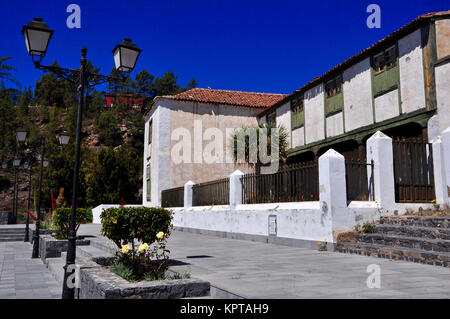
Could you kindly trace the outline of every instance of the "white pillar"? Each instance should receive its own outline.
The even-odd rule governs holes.
[[[428,142],[431,143],[436,137],[440,136],[439,120],[437,115],[433,115],[428,121],[427,124],[427,128]]]
[[[378,131],[367,140],[366,148],[367,154],[367,162],[370,163],[372,159],[374,162],[374,170],[373,174],[374,182],[375,199],[383,209],[388,209],[395,206],[395,192],[394,169],[393,152],[392,139],[380,131]]]
[[[352,215],[347,208],[347,192],[346,187],[345,164],[344,156],[332,149],[330,149],[319,158],[319,179],[320,205],[322,213],[332,219],[332,230],[346,230],[354,226],[355,222],[353,213]]]
[[[188,208],[192,207],[193,203],[193,190],[192,188],[195,183],[191,181],[189,181],[185,183],[184,188],[184,208]]]
[[[443,205],[447,204],[448,200],[448,194],[447,187],[446,174],[444,162],[443,145],[440,135],[432,140],[433,169],[434,179],[435,190],[436,200],[436,204]]]
[[[441,139],[442,139],[442,144],[443,158],[445,170],[446,182],[447,190],[449,190],[450,188],[450,127],[449,127],[443,131]]]
[[[241,204],[242,204],[242,188],[241,177],[245,174],[239,170],[236,170],[230,175],[229,180],[229,202],[231,206],[235,206]]]

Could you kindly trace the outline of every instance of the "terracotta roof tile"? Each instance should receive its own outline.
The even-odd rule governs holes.
[[[185,92],[170,96],[163,96],[163,98],[184,101],[190,101],[207,103],[222,104],[240,106],[258,108],[266,108],[271,106],[284,98],[287,95],[283,94],[260,93],[224,90],[207,89],[199,88],[195,88]]]

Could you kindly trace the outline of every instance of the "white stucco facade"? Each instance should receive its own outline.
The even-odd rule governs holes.
[[[324,115],[324,89],[323,84],[321,84],[305,92],[304,97],[305,126],[306,144],[314,142],[325,138]]]
[[[374,123],[373,117],[372,94],[370,64],[370,59],[367,58],[362,61],[347,69],[343,73],[344,108],[345,120],[345,132],[351,131]]]
[[[407,113],[415,111],[426,106],[425,97],[425,90],[424,75],[423,60],[421,44],[421,30],[419,29],[398,41],[399,59],[400,90],[402,105],[402,113]]]

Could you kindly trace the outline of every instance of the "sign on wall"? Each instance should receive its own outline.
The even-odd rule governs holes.
[[[277,216],[275,215],[269,215],[268,218],[268,232],[269,236],[276,236],[277,234]]]

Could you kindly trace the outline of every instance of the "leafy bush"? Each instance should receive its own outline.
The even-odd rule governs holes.
[[[132,243],[136,240],[150,245],[156,241],[158,232],[162,232],[168,236],[170,233],[170,229],[172,218],[172,212],[163,208],[145,207],[126,207],[122,206],[118,208],[110,208],[105,210],[101,213],[102,227],[102,234],[113,241],[119,248],[125,243]]]
[[[72,208],[57,208],[54,213],[52,220],[57,229],[56,236],[59,239],[67,239],[70,225],[70,219]],[[86,223],[92,223],[93,219],[92,208],[77,208],[76,215],[76,230],[78,230],[79,226]]]
[[[367,222],[361,225],[357,224],[359,225],[354,226],[354,230],[358,232],[359,233],[374,233],[375,231],[374,221],[372,222]]]
[[[122,206],[118,208],[110,208],[101,212],[102,228],[102,233],[116,244],[121,249],[117,251],[114,263],[116,265],[122,265],[132,270],[131,278],[126,272],[116,273],[125,279],[133,278],[133,280],[158,280],[166,278],[165,273],[168,268],[168,255],[170,251],[166,249],[166,243],[171,231],[172,212],[163,208],[143,207],[126,207]],[[135,250],[135,240],[136,241],[143,243]]]

